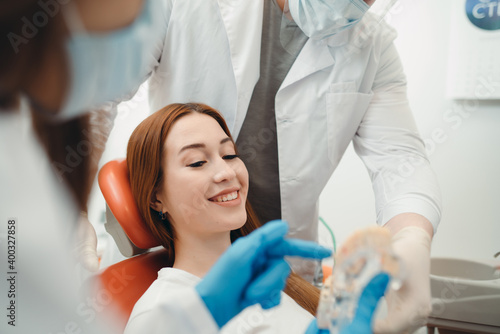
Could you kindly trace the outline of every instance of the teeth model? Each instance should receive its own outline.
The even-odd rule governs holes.
[[[364,288],[373,277],[383,271],[391,274],[391,288],[398,289],[401,285],[404,272],[401,261],[394,255],[391,246],[391,233],[382,227],[375,226],[358,230],[349,237],[335,255],[335,264],[332,275],[326,280],[321,292],[317,314],[318,328],[329,329],[331,334],[337,334],[352,321],[357,307],[357,302]]]

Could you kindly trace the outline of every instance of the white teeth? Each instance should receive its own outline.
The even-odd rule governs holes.
[[[235,192],[222,196],[217,197],[214,201],[219,202],[224,202],[233,200],[237,198],[238,196],[238,194],[236,190]]]

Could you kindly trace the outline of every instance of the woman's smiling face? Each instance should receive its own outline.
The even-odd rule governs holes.
[[[245,224],[247,218],[245,207],[248,190],[248,172],[243,162],[236,154],[235,145],[215,119],[207,115],[194,112],[179,119],[172,126],[163,147],[164,152],[162,161],[163,183],[151,206],[158,211],[167,212],[169,219],[178,235],[185,233],[204,235],[215,233],[226,232],[239,228]]]

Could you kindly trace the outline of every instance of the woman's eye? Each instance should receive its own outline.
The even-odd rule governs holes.
[[[238,155],[234,154],[232,155],[227,155],[223,156],[223,159],[227,160],[231,160],[239,157]]]
[[[206,164],[206,161],[197,161],[197,162],[187,165],[189,167],[202,167],[205,162]]]

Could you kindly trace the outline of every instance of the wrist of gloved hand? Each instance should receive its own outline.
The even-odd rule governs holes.
[[[392,245],[394,252],[401,260],[404,266],[404,279],[402,287],[398,291],[391,290],[386,294],[387,306],[387,317],[376,322],[374,329],[374,333],[393,333],[412,332],[419,327],[424,326],[431,309],[430,282],[430,258],[431,236],[423,229],[418,227],[410,226],[402,229],[393,236],[392,241]]]

